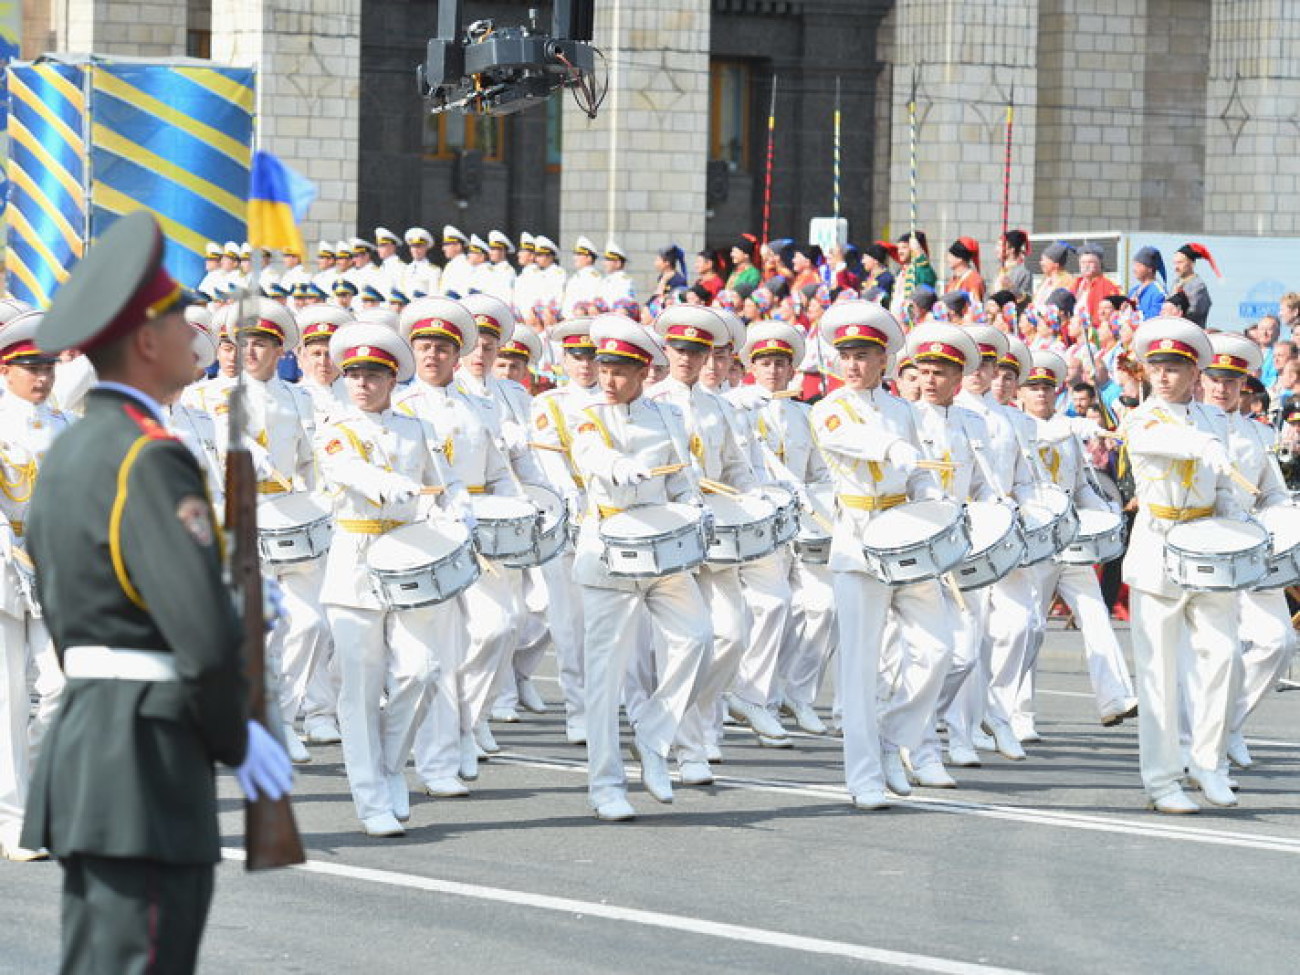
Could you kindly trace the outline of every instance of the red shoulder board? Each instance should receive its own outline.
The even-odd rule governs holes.
[[[132,405],[127,404],[122,407],[126,413],[136,424],[144,435],[153,440],[178,440],[154,419]]]

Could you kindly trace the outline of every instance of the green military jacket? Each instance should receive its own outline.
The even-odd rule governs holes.
[[[31,848],[46,847],[58,858],[76,854],[153,859],[176,864],[214,863],[220,859],[213,762],[238,765],[247,751],[247,691],[242,664],[240,624],[222,577],[220,538],[199,466],[188,450],[157,423],[143,402],[117,390],[97,389],[88,394],[84,419],[56,439],[41,470],[28,518],[28,549],[36,565],[38,598],[61,662],[67,647],[98,645],[173,653],[180,681],[69,680],[56,718],[44,741],[30,792],[22,841]]]

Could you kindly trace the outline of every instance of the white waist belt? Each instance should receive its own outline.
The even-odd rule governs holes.
[[[77,646],[68,648],[64,653],[63,666],[66,677],[70,679],[95,679],[161,682],[175,682],[179,680],[173,655],[169,653],[102,646]]]

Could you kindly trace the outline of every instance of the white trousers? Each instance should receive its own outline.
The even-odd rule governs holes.
[[[741,565],[739,571],[747,618],[747,637],[730,690],[740,699],[764,708],[773,697],[783,636],[788,626],[792,596],[790,581],[790,563],[792,558],[787,546],[769,556]]]
[[[499,672],[504,661],[508,661],[516,642],[522,611],[522,572],[493,563],[461,597],[468,627],[469,643],[460,671],[461,715],[462,731],[468,731],[483,718],[494,693]]]
[[[439,676],[432,648],[456,623],[455,611],[445,604],[396,612],[328,606],[327,613],[336,648],[340,685],[338,713],[345,767],[359,819],[393,812],[387,776],[401,772],[410,753],[416,730],[428,705],[428,692]]]
[[[1224,756],[1230,708],[1234,659],[1238,653],[1239,596],[1232,592],[1189,592],[1170,598],[1130,589],[1132,632],[1139,702],[1139,742],[1141,775],[1147,794],[1155,800],[1178,790],[1183,771],[1183,757],[1179,739],[1179,658],[1184,646],[1189,649],[1187,691],[1192,721],[1189,757],[1194,769],[1212,772],[1218,769]]]
[[[948,603],[953,623],[950,637],[952,648],[950,663],[942,680],[934,712],[929,717],[920,746],[912,750],[911,759],[915,768],[941,761],[939,737],[935,728],[935,718],[940,715],[946,716],[963,685],[979,662],[987,623],[990,595],[990,586],[962,593],[964,610],[949,592],[943,590],[943,599]]]
[[[314,718],[333,716],[336,707],[337,677],[332,667],[332,643],[320,597],[324,574],[325,558],[319,558],[312,561],[281,566],[263,564],[264,571],[274,575],[281,588],[283,600],[283,614],[267,641],[267,653],[273,673],[279,679],[278,698],[281,715],[285,722],[293,723],[302,709]]]
[[[792,557],[789,578],[791,589],[790,614],[783,634],[778,658],[776,688],[768,700],[769,705],[778,705],[782,699],[811,706],[815,702],[823,676],[838,639],[832,574],[827,565],[809,563]]]
[[[1242,638],[1240,689],[1231,714],[1230,731],[1236,733],[1241,731],[1248,716],[1273,689],[1286,672],[1296,648],[1297,638],[1283,590],[1245,591],[1240,595]]]
[[[580,592],[573,578],[573,550],[566,550],[563,554],[545,564],[542,569],[547,599],[547,623],[556,654],[560,687],[565,704],[567,720],[570,725],[580,728],[585,722],[584,670],[582,644],[584,625]]]
[[[419,723],[414,740],[414,763],[416,771],[423,782],[458,777],[461,766],[461,699],[460,671],[463,664],[468,642],[468,632],[463,604],[460,597],[438,605],[446,611],[440,619],[438,631],[430,645],[439,676],[435,687],[429,697],[427,712]]]
[[[707,761],[707,744],[720,741],[723,719],[720,696],[729,689],[739,669],[747,637],[747,613],[738,568],[706,565],[698,569],[697,579],[700,592],[706,602],[713,635],[711,652],[708,657],[693,701],[682,721],[678,732],[677,755],[679,761]]]
[[[54,716],[65,683],[50,637],[41,619],[25,614],[20,619],[0,612],[0,649],[3,653],[3,669],[0,674],[0,829],[7,843],[16,843],[21,828],[31,768],[39,745]],[[38,703],[34,717],[31,709],[32,689],[30,677],[34,669]]]
[[[654,691],[627,714],[639,745],[665,757],[679,733],[681,722],[696,694],[706,665],[713,637],[708,608],[694,577],[687,572],[639,583],[634,591],[581,586],[580,591],[585,621],[584,654],[588,748],[589,798],[593,808],[626,794],[626,779],[619,747],[619,708],[630,656],[637,652],[644,618],[648,617],[663,651],[658,662]]]
[[[551,643],[547,610],[548,592],[539,566],[522,570],[520,622],[513,653],[504,659],[497,676],[494,707],[515,708],[519,703],[518,686],[520,680],[530,678],[535,673]]]
[[[879,627],[878,646],[889,645],[879,652],[888,662],[880,672],[889,683],[866,688],[878,693],[886,700],[881,721],[881,735],[886,751],[908,749],[916,760],[926,736],[931,733],[940,694],[952,666],[956,617],[938,582],[934,580],[893,588],[868,577],[879,589],[873,588],[873,601],[882,603],[880,621],[871,616],[873,630]],[[844,621],[845,600],[836,589],[837,610],[840,615],[840,675],[845,673],[843,660],[847,625]],[[840,698],[843,703],[849,691],[841,682]]]
[[[1041,612],[1045,620],[1054,596],[1059,595],[1073,614],[1084,641],[1086,662],[1099,714],[1114,703],[1134,696],[1134,686],[1127,663],[1112,624],[1109,610],[1101,594],[1099,582],[1094,567],[1083,565],[1063,565],[1049,562],[1037,568]],[[1042,642],[1036,641],[1026,672],[1032,669]],[[1017,693],[1016,710],[1021,708],[1020,692]]]

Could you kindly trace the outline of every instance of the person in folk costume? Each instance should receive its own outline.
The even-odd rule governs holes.
[[[1195,266],[1197,261],[1203,259],[1207,261],[1217,277],[1222,278],[1222,274],[1209,250],[1203,245],[1196,243],[1187,243],[1176,251],[1173,260],[1173,269],[1176,275],[1173,291],[1185,294],[1188,306],[1184,317],[1203,328],[1207,327],[1212,301],[1204,282],[1196,273]]]
[[[950,245],[946,256],[948,262],[949,274],[945,291],[950,292],[965,292],[973,305],[982,304],[985,293],[985,286],[980,270],[979,243],[971,237],[960,237]]]
[[[1131,267],[1132,275],[1135,283],[1129,292],[1129,297],[1137,307],[1142,319],[1159,317],[1166,295],[1164,284],[1166,280],[1166,270],[1160,250],[1150,246],[1143,246],[1135,253]]]

